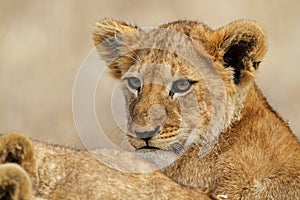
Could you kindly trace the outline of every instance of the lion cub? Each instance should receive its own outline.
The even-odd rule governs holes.
[[[225,195],[230,199],[300,199],[300,146],[298,141],[282,118],[270,106],[253,80],[267,49],[266,37],[262,29],[253,22],[249,21],[236,21],[216,30],[211,29],[201,22],[189,21],[178,21],[162,25],[150,31],[146,31],[119,21],[105,19],[96,24],[93,34],[94,43],[102,59],[106,61],[113,77],[120,79],[127,105],[128,131],[128,142],[139,152],[147,153],[146,158],[161,168],[161,172],[176,182],[186,186],[191,186],[210,190],[217,194]],[[169,165],[165,165],[164,161],[175,155],[177,155]]]
[[[180,21],[164,24],[155,29],[146,31],[119,21],[105,19],[98,22],[93,30],[93,39],[101,58],[106,61],[113,77],[120,79],[126,102],[128,132],[127,137],[129,142],[136,150],[137,154],[150,162],[144,160],[129,153],[102,149],[89,152],[32,141],[17,134],[0,136],[0,163],[17,163],[0,165],[0,196],[9,199],[28,199],[32,195],[46,199],[208,199],[216,197],[202,191],[210,191],[219,198],[238,199],[300,199],[300,146],[298,141],[282,118],[271,108],[253,80],[267,49],[265,34],[255,23],[247,21],[239,21],[231,23],[217,30],[213,30],[202,23],[191,21]],[[137,171],[141,169],[150,173],[128,173],[128,169]],[[115,162],[113,168],[104,164],[107,159]],[[100,163],[93,155],[100,155]]]

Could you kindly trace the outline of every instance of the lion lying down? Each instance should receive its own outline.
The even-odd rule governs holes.
[[[100,150],[96,153],[108,158],[113,157],[115,161],[120,162],[120,159],[127,159],[132,166],[124,166],[118,170],[111,168],[100,162],[92,155],[86,151],[81,151],[69,148],[51,145],[30,140],[24,136],[18,133],[12,133],[0,136],[0,160],[2,164],[0,164],[0,199],[26,200],[33,199],[67,199],[88,199],[92,200],[97,199],[210,199],[205,193],[197,189],[181,186],[159,172],[155,172],[136,174],[124,172],[126,167],[130,170],[137,168],[153,171],[154,167],[150,164],[136,158],[129,154],[104,149]]]

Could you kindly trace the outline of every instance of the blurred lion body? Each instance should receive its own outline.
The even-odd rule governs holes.
[[[68,200],[85,199],[180,199],[209,199],[207,195],[200,190],[182,186],[176,183],[167,177],[155,170],[154,166],[136,157],[131,154],[114,150],[101,149],[91,152],[80,150],[76,150],[71,148],[48,144],[36,141],[32,141],[20,134],[16,133],[9,134],[0,136],[1,155],[0,176],[0,195],[1,199],[24,200],[53,200],[64,199]],[[114,168],[104,164],[101,160],[105,159],[116,163]],[[130,173],[127,171],[136,171],[136,169],[149,171],[149,173]],[[10,165],[9,161],[15,163]]]
[[[100,149],[92,152],[84,151],[77,151],[63,147],[50,145],[38,142],[32,142],[36,153],[35,157],[37,165],[33,179],[36,185],[36,195],[48,199],[126,199],[130,198],[135,199],[178,199],[182,198],[199,199],[205,199],[205,195],[202,191],[181,186],[154,170],[154,166],[131,155],[131,154],[114,150]],[[111,167],[100,161],[106,159],[115,163],[116,168]],[[151,172],[146,174],[133,173],[135,169],[143,169]],[[160,187],[160,184],[164,184],[164,187]],[[124,165],[125,160],[127,165]]]

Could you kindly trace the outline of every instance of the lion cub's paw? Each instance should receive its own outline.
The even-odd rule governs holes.
[[[16,164],[12,163],[7,163],[5,164],[1,164],[0,167],[0,199],[11,200],[30,200],[32,197],[32,187],[30,179],[27,173],[23,168]]]
[[[10,134],[1,135],[0,138],[0,163],[14,163],[18,164],[24,168],[27,172],[31,173],[34,171],[35,167],[34,150],[31,141],[25,136],[19,133],[8,133]]]

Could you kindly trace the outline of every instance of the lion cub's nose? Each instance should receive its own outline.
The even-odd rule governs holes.
[[[160,126],[157,126],[156,128],[150,131],[138,132],[140,131],[135,131],[133,132],[137,135],[136,136],[142,139],[145,139],[153,137],[153,136],[159,132],[160,128]]]

